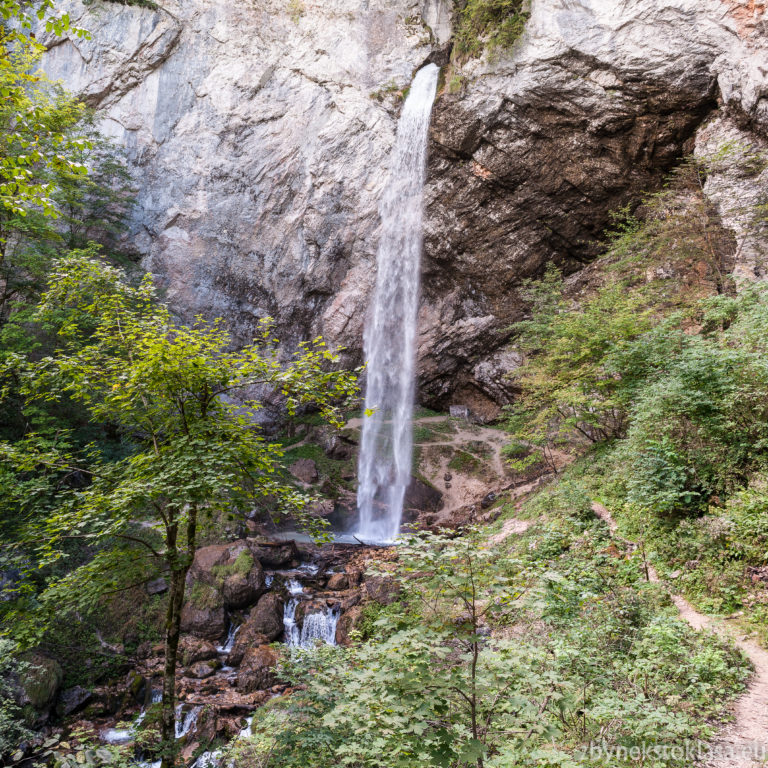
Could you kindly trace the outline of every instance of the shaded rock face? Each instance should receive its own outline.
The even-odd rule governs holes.
[[[373,283],[379,222],[377,207],[384,184],[400,103],[394,92],[450,37],[451,0],[334,0],[304,3],[300,14],[280,0],[240,5],[217,0],[168,1],[159,11],[113,4],[90,11],[77,0],[68,0],[71,17],[93,32],[92,40],[56,42],[43,63],[52,77],[63,79],[98,110],[104,130],[126,148],[139,190],[128,240],[182,317],[225,316],[239,341],[249,340],[259,319],[271,315],[288,347],[322,332],[331,344],[347,346],[346,364],[361,360],[363,327]],[[742,0],[642,0],[618,5],[614,0],[534,0],[527,30],[514,52],[491,63],[475,60],[447,74],[462,86],[454,94],[445,89],[435,104],[426,204],[426,232],[419,342],[420,399],[440,406],[460,401],[487,418],[514,394],[504,375],[516,361],[504,357],[509,324],[525,311],[515,292],[522,279],[539,274],[550,260],[571,271],[595,254],[610,211],[657,183],[682,154],[692,149],[698,126],[718,108],[751,137],[768,124],[764,6]]]
[[[553,262],[570,272],[597,254],[610,213],[655,186],[682,155],[693,152],[696,131],[723,101],[761,133],[768,123],[763,97],[768,83],[755,67],[767,51],[762,8],[754,11],[760,24],[745,26],[734,9],[745,4],[695,0],[641,1],[623,4],[594,0],[574,4],[556,0],[534,0],[530,20],[513,56],[490,65],[474,62],[461,73],[467,80],[460,93],[442,96],[434,108],[432,130],[433,141],[428,186],[420,350],[422,397],[439,403],[466,402],[478,413],[488,412],[488,401],[500,403],[511,394],[499,371],[514,370],[516,360],[495,360],[492,354],[508,337],[510,323],[520,318],[525,309],[515,292],[522,279],[539,274],[544,264]]]
[[[270,641],[277,639],[283,633],[283,603],[280,597],[274,593],[268,593],[261,598],[251,611],[246,622],[249,632],[263,635]]]
[[[267,688],[275,684],[276,680],[275,673],[278,657],[276,650],[267,645],[249,648],[242,660],[238,673],[236,686],[238,691],[242,693],[249,693]]]

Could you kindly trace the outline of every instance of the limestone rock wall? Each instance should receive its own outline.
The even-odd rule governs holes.
[[[377,202],[384,185],[400,102],[397,91],[406,87],[417,67],[451,39],[452,0],[161,0],[160,10],[69,0],[70,13],[93,32],[91,41],[52,41],[44,67],[98,108],[104,131],[126,148],[139,190],[129,240],[182,317],[224,315],[239,340],[247,341],[259,317],[273,316],[287,345],[322,332],[332,345],[346,345],[348,363],[361,361],[362,330],[374,277],[378,226]],[[550,259],[572,270],[595,254],[610,211],[657,183],[684,153],[693,151],[699,131],[708,130],[699,147],[736,132],[747,141],[761,141],[768,124],[768,38],[764,5],[753,0],[532,0],[530,22],[514,51],[496,58],[451,65],[435,105],[426,204],[426,234],[419,348],[420,399],[437,405],[466,401],[488,415],[512,395],[503,374],[516,360],[504,348],[510,325],[524,310],[514,291],[520,280],[539,273]],[[714,194],[731,194],[746,182],[735,177],[711,185]]]

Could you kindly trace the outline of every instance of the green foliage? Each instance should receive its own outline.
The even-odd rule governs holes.
[[[36,68],[42,48],[22,31],[11,31],[5,26],[0,32],[0,41],[4,54],[0,59],[0,134],[3,149],[0,153],[0,225],[5,217],[26,217],[31,211],[40,210],[47,216],[56,217],[60,213],[52,194],[55,188],[50,177],[62,174],[84,177],[87,168],[77,159],[77,153],[88,148],[88,139],[70,130],[79,122],[85,106],[52,87]],[[12,19],[18,24],[32,23],[15,2],[3,0],[0,12],[6,20]],[[3,226],[0,230],[0,243],[5,243],[7,236]]]
[[[531,309],[531,318],[516,325],[517,346],[525,355],[524,365],[514,375],[523,394],[509,411],[509,427],[518,439],[538,449],[526,459],[531,463],[542,457],[554,466],[553,451],[580,441],[588,445],[626,436],[631,420],[631,410],[646,386],[689,343],[689,328],[700,319],[711,325],[733,312],[730,280],[726,273],[730,243],[702,192],[703,176],[712,161],[689,161],[671,178],[666,189],[643,200],[641,220],[624,209],[615,219],[607,253],[600,259],[601,271],[593,270],[597,287],[584,296],[566,287],[558,270],[551,266],[543,278],[526,284],[521,293]],[[713,294],[715,298],[708,303],[704,297]]]
[[[25,673],[27,665],[14,657],[12,643],[6,639],[0,638],[0,758],[11,753],[23,739],[31,737],[31,733],[25,725],[22,709],[16,705],[15,693],[12,681]]]
[[[335,418],[334,401],[354,393],[353,378],[323,369],[337,358],[318,341],[301,346],[288,367],[280,363],[269,324],[264,324],[255,343],[235,353],[220,322],[199,323],[191,328],[176,326],[146,278],[137,288],[127,284],[121,271],[81,254],[61,259],[38,312],[38,319],[56,329],[67,351],[31,364],[17,357],[14,361],[30,404],[67,396],[83,404],[94,421],[109,421],[133,443],[135,449],[123,460],[105,462],[91,451],[80,457],[72,454],[59,434],[51,442],[41,434],[2,448],[6,471],[34,473],[36,488],[22,484],[6,494],[3,504],[31,511],[27,539],[34,544],[37,566],[49,566],[64,555],[63,544],[73,536],[97,543],[109,538],[137,542],[145,549],[143,561],[169,557],[172,570],[188,561],[196,527],[227,509],[246,509],[253,498],[275,498],[301,520],[306,498],[280,477],[281,448],[266,441],[245,409],[256,410],[260,403],[247,397],[239,405],[223,397],[262,383],[279,388],[290,411],[310,402],[319,402],[328,418]],[[68,574],[59,589],[51,585],[40,599],[60,611],[67,595],[96,595],[96,573],[107,571],[99,555],[83,568]],[[141,518],[159,521],[167,549],[160,553],[152,540],[152,527],[141,533],[132,530]],[[61,488],[51,497],[50,486],[78,471],[87,479],[85,487]],[[72,590],[79,575],[94,587]]]
[[[480,56],[486,48],[492,55],[495,51],[509,49],[519,37],[523,30],[529,14],[524,8],[524,0],[467,0],[462,8],[458,11],[454,35],[454,49],[460,58],[470,58]]]
[[[219,579],[223,580],[232,575],[239,575],[246,576],[249,574],[255,563],[253,556],[248,550],[243,550],[232,563],[214,566],[212,570],[214,576]]]
[[[603,765],[589,754],[588,744],[601,740],[626,747],[680,742],[706,736],[705,719],[721,712],[727,697],[741,690],[747,668],[734,650],[670,617],[657,590],[643,582],[640,564],[632,553],[609,552],[603,529],[588,509],[588,492],[574,480],[556,486],[530,503],[528,513],[542,516],[538,524],[503,548],[488,548],[479,530],[457,539],[431,535],[408,538],[401,547],[396,570],[383,572],[399,580],[403,591],[396,607],[366,606],[360,643],[351,648],[321,648],[285,659],[283,672],[297,687],[292,696],[275,700],[255,716],[252,740],[234,746],[234,759],[241,768],[306,766],[309,754],[316,768],[380,766],[384,754],[387,766],[503,767],[508,766]],[[672,758],[657,765],[683,765]],[[629,757],[612,764],[631,765]]]

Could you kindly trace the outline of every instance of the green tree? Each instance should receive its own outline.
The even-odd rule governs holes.
[[[399,580],[404,615],[396,619],[389,615],[376,622],[379,637],[347,649],[325,649],[295,655],[285,662],[285,673],[300,687],[296,694],[256,722],[251,752],[239,764],[287,768],[304,766],[310,753],[319,768],[338,766],[408,768],[415,766],[506,766],[523,743],[529,751],[554,733],[541,716],[542,708],[559,697],[551,670],[546,669],[544,650],[492,637],[490,629],[503,616],[512,614],[522,592],[513,585],[514,564],[497,549],[489,548],[476,529],[459,538],[437,535],[411,536],[399,546],[397,569],[384,577]]]
[[[208,323],[199,318],[191,328],[175,324],[168,309],[158,301],[148,276],[136,288],[128,283],[123,272],[85,254],[74,254],[59,260],[37,313],[38,321],[51,325],[62,342],[62,351],[33,363],[18,355],[14,358],[28,405],[67,398],[82,405],[95,423],[112,423],[131,447],[127,457],[111,462],[92,449],[78,456],[61,433],[30,435],[23,441],[1,446],[6,470],[14,472],[21,482],[5,496],[4,504],[28,516],[24,535],[38,567],[49,567],[64,556],[66,544],[74,539],[85,540],[97,549],[92,561],[49,583],[36,602],[48,615],[83,601],[92,601],[114,582],[114,570],[142,560],[137,552],[144,550],[144,562],[166,569],[170,583],[165,631],[165,662],[162,709],[162,756],[164,767],[174,764],[175,672],[186,576],[194,558],[201,527],[232,511],[249,512],[259,500],[272,503],[274,515],[288,512],[308,526],[307,499],[280,472],[282,449],[264,438],[254,415],[261,405],[257,392],[278,390],[289,413],[308,405],[316,406],[329,421],[339,424],[335,406],[357,393],[354,375],[329,369],[338,361],[319,339],[301,345],[289,361],[282,363],[269,321],[262,324],[255,342],[236,352],[220,320]],[[39,610],[33,624],[38,628],[26,636],[19,620],[15,637],[29,645],[41,627]],[[130,560],[122,557],[126,541],[133,546]]]
[[[65,171],[84,175],[86,168],[70,156],[69,150],[85,146],[84,138],[69,134],[68,129],[85,106],[75,100],[52,98],[45,92],[46,78],[36,69],[43,47],[37,43],[31,31],[33,21],[26,6],[16,0],[0,0],[0,45],[3,51],[0,61],[0,135],[2,142],[0,153],[0,211],[24,217],[30,210],[39,209],[49,216],[57,216],[57,209],[52,197],[53,188],[46,177],[49,171]],[[69,30],[81,36],[88,35],[84,30],[72,29],[67,15],[51,15],[53,0],[43,0],[34,12],[38,19],[45,22],[46,29],[60,35]],[[0,245],[5,236],[0,230]]]

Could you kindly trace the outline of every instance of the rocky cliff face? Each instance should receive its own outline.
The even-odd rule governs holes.
[[[402,90],[424,60],[451,40],[452,0],[259,0],[231,3],[220,0],[162,0],[159,11],[100,2],[86,7],[72,0],[71,13],[93,32],[91,41],[60,41],[47,53],[45,68],[99,109],[104,130],[126,148],[140,189],[129,239],[183,318],[199,313],[226,316],[239,340],[247,340],[259,318],[272,315],[288,345],[318,333],[349,349],[349,362],[361,360],[362,331],[374,276],[378,226],[377,203],[384,184]],[[595,254],[610,211],[655,185],[685,152],[702,152],[730,139],[759,144],[768,126],[768,36],[764,4],[750,0],[533,0],[530,21],[515,50],[499,58],[451,65],[434,110],[426,208],[427,216],[419,347],[421,400],[433,403],[467,402],[487,414],[511,395],[502,373],[515,365],[514,354],[503,351],[509,324],[523,312],[514,287],[552,260],[572,270]],[[726,169],[707,183],[727,225],[741,238],[739,215],[725,209],[729,197],[762,181]],[[751,246],[739,250],[744,274],[760,273],[762,256]]]

